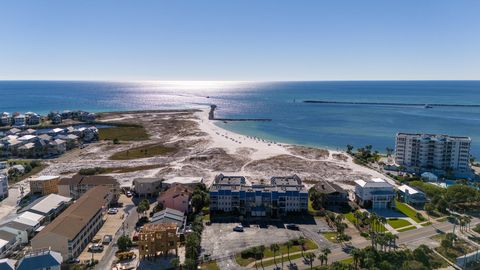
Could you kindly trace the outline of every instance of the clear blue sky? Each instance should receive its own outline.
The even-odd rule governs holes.
[[[376,79],[480,79],[480,0],[314,0],[310,1],[288,0],[194,0],[190,1],[172,0],[159,1],[86,0],[68,1],[34,0],[28,1],[15,0],[0,2],[0,79],[61,79],[124,80],[353,80]]]

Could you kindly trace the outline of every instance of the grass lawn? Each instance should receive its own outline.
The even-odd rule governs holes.
[[[397,210],[398,210],[407,216],[413,219],[415,222],[419,223],[425,221],[425,218],[423,218],[423,220],[420,219],[416,216],[417,212],[406,204],[400,202],[396,200],[395,202]]]
[[[413,226],[409,226],[411,227],[408,227],[396,230],[399,232],[403,232],[415,229],[417,227]]]
[[[118,127],[100,128],[99,131],[99,140],[112,140],[117,139],[121,141],[138,141],[150,139],[144,127],[140,126],[122,126]]]
[[[200,265],[201,269],[204,270],[220,270],[220,269],[215,261],[209,261],[211,262],[206,262]]]
[[[274,265],[276,261],[277,265],[281,265],[282,261],[282,259],[281,255],[277,254],[275,260],[273,259],[264,260],[263,263],[263,265],[264,267]],[[290,260],[294,260],[302,257],[302,256],[301,252],[300,254],[294,254],[290,256]],[[283,258],[283,262],[288,264],[289,260],[289,259],[286,254],[285,254]],[[262,263],[261,265],[260,262],[257,264],[259,269],[261,269]]]
[[[335,232],[323,232],[322,235],[328,240],[334,243],[338,243],[338,241],[336,237],[337,237],[337,233]]]
[[[344,215],[346,219],[350,221],[353,225],[354,224],[356,223],[356,219],[353,214],[353,212],[350,212]]]
[[[412,225],[409,221],[402,219],[390,218],[392,219],[387,219],[387,223],[395,229],[405,227],[411,225]]]
[[[347,264],[353,264],[353,257],[348,257],[350,258],[343,259],[339,261],[339,262]]]
[[[432,225],[432,222],[424,222],[426,223],[423,223],[420,225],[424,227]]]
[[[448,217],[443,217],[436,220],[439,222],[444,222],[448,220]]]
[[[115,153],[109,158],[112,160],[129,160],[133,159],[146,158],[156,156],[164,155],[175,152],[178,149],[171,147],[167,147],[161,144],[150,144],[146,145]]]
[[[247,258],[242,258],[242,257],[240,253],[235,256],[235,258],[237,263],[241,266],[246,266],[252,262],[254,261],[254,259],[249,257]],[[283,253],[285,258],[287,253],[288,255],[288,249],[285,243],[280,244],[280,250],[276,252],[277,259],[278,258],[280,258],[282,253]],[[318,247],[315,242],[309,239],[304,239],[306,240],[305,245],[306,250],[309,251],[307,250],[317,249]],[[272,258],[274,253],[270,250],[269,246],[266,246],[266,248],[264,252],[264,259]],[[290,248],[290,254],[293,253],[301,251],[301,247],[299,245],[295,245]],[[290,257],[293,258],[293,255]],[[272,263],[273,265],[273,260]]]

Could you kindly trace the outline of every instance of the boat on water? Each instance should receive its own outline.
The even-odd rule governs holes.
[[[426,104],[424,106],[425,109],[432,108],[434,107],[430,106],[432,105]]]

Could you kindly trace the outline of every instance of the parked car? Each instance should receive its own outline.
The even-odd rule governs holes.
[[[89,246],[88,250],[91,252],[102,252],[103,250],[104,249],[102,244],[93,244]]]
[[[242,225],[239,225],[235,227],[234,226],[233,231],[240,232],[244,232],[244,229]]]
[[[132,197],[132,193],[129,191],[128,191],[125,193],[127,197]]]
[[[105,245],[107,245],[111,243],[113,238],[113,236],[111,235],[105,235],[103,238],[102,243]]]
[[[286,224],[286,228],[292,230],[299,230],[299,226],[295,224]]]
[[[116,208],[111,208],[108,210],[108,214],[117,214],[118,213],[118,209]]]

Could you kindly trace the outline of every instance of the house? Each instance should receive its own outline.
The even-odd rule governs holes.
[[[35,250],[27,254],[21,259],[20,259],[18,263],[17,270],[60,270],[63,259],[62,255],[60,253],[47,249],[43,249],[39,250]]]
[[[349,200],[348,196],[348,192],[336,184],[332,182],[322,180],[317,183],[314,187],[316,191],[320,193],[325,195],[324,205],[328,208],[331,207],[339,207],[348,205]]]
[[[111,200],[111,196],[110,189],[106,187],[98,186],[89,190],[78,199],[42,230],[31,240],[31,245],[33,249],[41,249],[48,248],[61,254],[63,258],[68,260],[77,257],[90,242],[103,224],[103,216]]]
[[[33,227],[33,230],[35,230],[39,228],[45,217],[45,216],[36,213],[30,212],[24,212],[20,214],[14,219],[12,220],[21,223],[26,224]]]
[[[430,172],[425,172],[421,174],[421,178],[426,181],[431,182],[437,182],[438,180],[438,176]]]
[[[0,270],[15,270],[15,264],[16,262],[14,260],[6,258],[2,259],[0,259]]]
[[[51,221],[52,220],[61,213],[64,209],[68,207],[72,201],[72,198],[63,196],[56,194],[51,194],[37,199],[26,207],[21,210],[20,213],[29,212],[41,215],[44,217],[42,223]]]
[[[18,165],[15,165],[11,166],[11,169],[14,169],[18,171],[19,173],[24,174],[25,172],[25,167],[22,165],[16,164]]]
[[[11,117],[9,113],[7,112],[3,112],[0,116],[0,125],[3,126],[7,126],[11,125]]]
[[[60,181],[60,177],[58,176],[44,175],[46,176],[40,176],[35,178],[31,178],[29,179],[30,191],[31,193],[36,194],[47,195],[53,193],[58,193],[58,182]]]
[[[51,123],[54,124],[58,124],[62,123],[62,116],[60,114],[56,113],[54,113],[51,117]]]
[[[17,134],[21,132],[21,130],[17,128],[13,128],[9,130],[5,133],[8,135],[13,135]]]
[[[13,126],[20,127],[22,127],[26,125],[26,119],[25,115],[21,114],[19,114],[13,117]]]
[[[32,112],[27,112],[26,114],[25,112],[26,121],[28,125],[36,125],[40,124],[40,119],[41,121],[40,115],[37,114]]]
[[[8,197],[9,196],[8,183],[8,175],[0,171],[0,200],[2,200]]]
[[[67,148],[66,147],[66,143],[64,140],[58,139],[52,140],[54,141],[49,142],[48,147],[49,150],[48,151],[50,155],[60,155],[66,152]]]
[[[59,180],[58,187],[58,194],[66,197],[70,197],[74,199],[78,199],[79,197],[90,189],[97,186],[104,186],[109,188],[112,195],[113,201],[117,201],[119,197],[120,193],[120,186],[116,179],[110,176],[101,176],[99,175],[85,176],[77,174],[69,178],[63,178]]]
[[[400,200],[411,205],[418,206],[422,206],[426,201],[427,200],[425,195],[423,192],[419,191],[416,189],[407,185],[403,185],[399,187],[398,188],[398,196]]]
[[[201,177],[170,177],[172,178],[165,179],[162,183],[162,189],[167,189],[173,185],[176,184],[180,184],[192,187],[193,189],[196,185],[204,183],[203,182],[203,178]]]
[[[77,147],[79,142],[79,137],[76,135],[72,134],[62,135],[64,134],[56,136],[56,139],[60,139],[66,142],[66,149],[69,150]]]
[[[355,200],[361,207],[377,209],[394,208],[395,204],[394,200],[395,198],[395,194],[394,187],[383,179],[379,178],[374,178],[370,180],[355,180]]]
[[[95,113],[85,112],[80,112],[78,116],[79,121],[90,123],[95,121],[96,117]]]
[[[17,235],[14,233],[0,229],[0,254],[3,256],[7,254],[11,251],[15,249],[15,247],[20,243],[18,242],[17,241]]]
[[[145,197],[158,196],[159,192],[161,191],[162,185],[162,179],[160,178],[137,178],[133,180],[133,189],[136,194],[141,197]]]
[[[159,255],[168,255],[171,250],[175,250],[175,255],[179,254],[178,253],[178,247],[179,237],[177,234],[177,225],[173,223],[163,223],[159,224],[145,224],[138,234],[138,238],[137,245],[138,243],[139,254],[140,258],[151,257],[155,257]]]
[[[214,182],[210,188],[210,210],[212,213],[219,212],[231,212],[254,217],[270,216],[273,217],[283,216],[292,213],[299,213],[308,211],[308,193],[300,178],[296,175],[281,177],[272,177],[269,183],[263,183],[252,185],[246,185],[246,179],[242,176],[225,176],[222,174],[215,176]]]
[[[191,209],[190,208],[190,202],[193,191],[193,189],[189,187],[180,184],[176,184],[160,194],[158,198],[158,203],[161,203],[165,208],[169,208],[174,209],[180,211],[184,213],[188,213]]]
[[[16,237],[16,242],[24,244],[28,243],[29,237],[34,231],[34,226],[28,225],[30,224],[21,223],[14,221],[10,221],[1,225],[0,224],[0,229],[1,231],[5,231],[14,234]]]
[[[177,225],[179,235],[180,234],[184,234],[184,231],[186,227],[187,218],[183,212],[174,209],[168,208],[167,208],[163,210],[154,214],[150,220],[151,225],[152,224],[164,224],[173,223]]]

